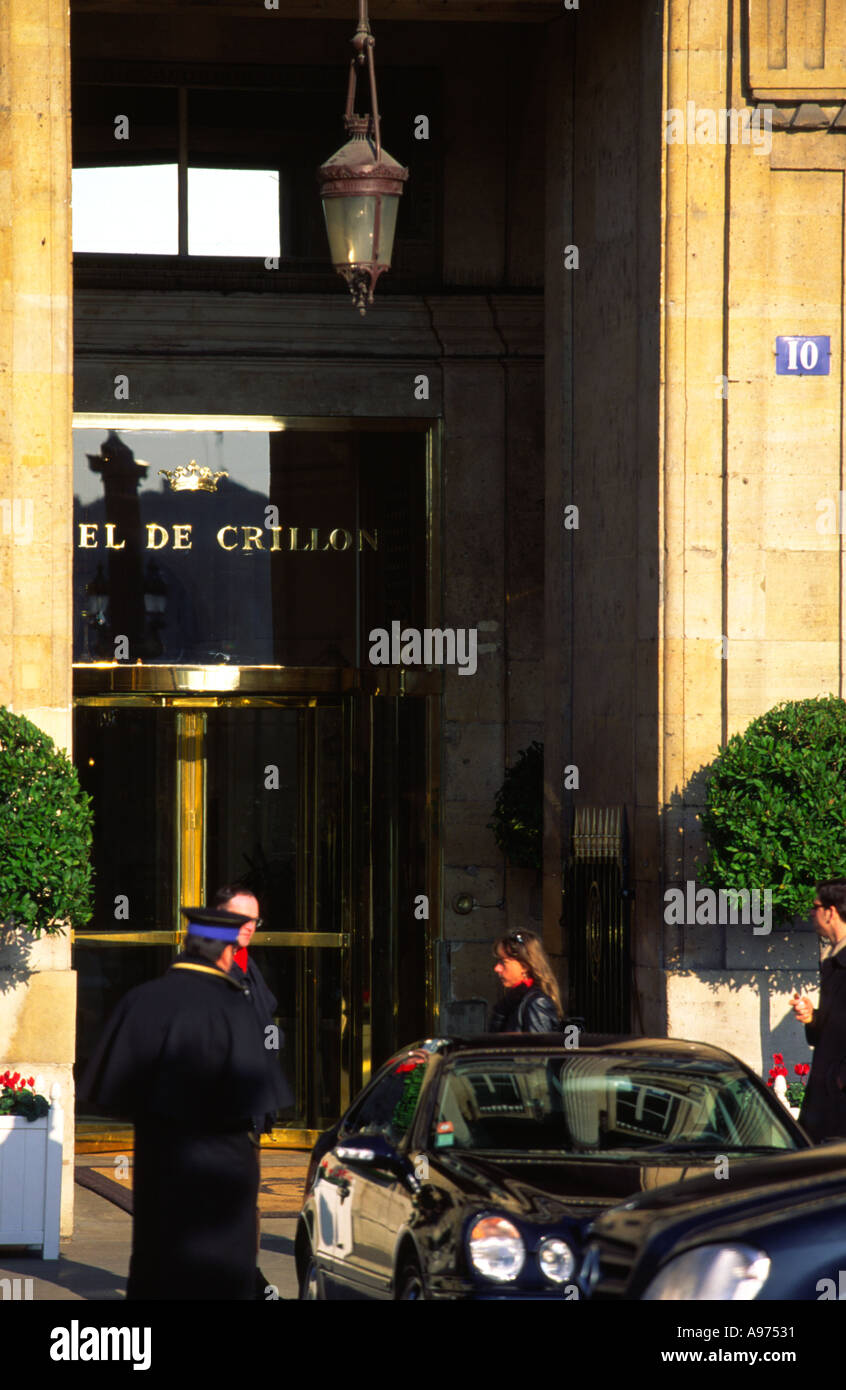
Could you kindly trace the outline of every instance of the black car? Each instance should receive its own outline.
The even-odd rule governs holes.
[[[592,1228],[578,1279],[583,1296],[604,1300],[689,1301],[816,1300],[846,1298],[846,1142],[743,1164],[724,1181],[700,1177],[632,1200],[601,1216]]]
[[[739,1061],[720,1049],[688,1042],[581,1035],[578,1047],[567,1047],[561,1034],[503,1034],[467,1039],[432,1039],[402,1050],[382,1068],[335,1127],[322,1136],[312,1154],[294,1248],[302,1298],[448,1299],[579,1298],[576,1274],[590,1220],[632,1194],[758,1154],[797,1151],[811,1142],[765,1085]]]

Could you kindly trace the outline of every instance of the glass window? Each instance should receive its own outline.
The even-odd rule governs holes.
[[[73,121],[72,223],[74,252],[114,252],[174,255],[178,252],[178,105],[176,89],[129,86],[85,86],[74,88],[72,107]]]
[[[164,664],[290,665],[300,667],[355,667],[367,664],[367,634],[374,627],[390,630],[392,621],[425,627],[425,435],[420,432],[314,432],[283,429],[171,430],[113,428],[108,425],[74,431],[74,661]]]
[[[327,269],[328,248],[315,171],[345,140],[341,118],[345,88],[344,66],[304,69],[256,68],[249,74],[215,65],[204,75],[201,65],[191,64],[190,84],[181,82],[179,64],[162,73],[153,66],[131,64],[128,81],[120,81],[121,63],[112,64],[108,74],[82,59],[72,93],[73,141],[73,248],[75,253],[276,259],[294,266]],[[435,132],[440,128],[438,74],[418,69],[379,73],[383,125],[390,154],[414,170],[401,200],[393,262],[396,271],[425,276],[434,274],[437,255],[437,139],[414,140],[415,113],[426,110]],[[144,70],[150,75],[149,85],[141,85]],[[180,177],[185,201],[180,203]]]
[[[580,1055],[565,1059],[559,1054],[547,1057],[457,1061],[444,1073],[432,1139],[436,1148],[556,1152],[608,1158],[645,1150],[669,1153],[690,1150],[722,1152],[794,1149],[796,1143],[754,1084],[741,1073],[706,1063],[673,1065],[665,1059],[648,1061],[614,1055]]]
[[[74,169],[72,177],[73,252],[88,252],[175,255],[178,251],[177,165],[175,163]]]
[[[82,252],[175,255],[179,252],[178,199],[178,168],[177,164],[92,167],[72,171],[73,251]],[[279,175],[277,170],[188,169],[188,251],[189,255],[275,257],[280,256]]]
[[[279,202],[279,173],[275,170],[188,168],[188,251],[190,255],[274,257],[280,255]]]
[[[428,1059],[417,1053],[410,1053],[407,1057],[393,1064],[387,1074],[377,1081],[348,1116],[343,1128],[344,1138],[353,1135],[381,1135],[394,1144],[399,1144],[410,1128],[420,1099]]]

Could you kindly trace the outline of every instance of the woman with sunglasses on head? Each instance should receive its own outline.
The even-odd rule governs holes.
[[[495,959],[494,970],[505,989],[505,996],[492,1010],[489,1032],[561,1032],[563,1012],[558,987],[549,961],[538,936],[530,931],[519,931],[503,936],[495,944]]]

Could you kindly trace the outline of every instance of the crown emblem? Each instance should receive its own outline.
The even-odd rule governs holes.
[[[230,476],[227,471],[214,472],[207,466],[199,467],[196,460],[191,460],[189,466],[179,465],[175,470],[159,470],[159,474],[167,479],[172,491],[199,491],[216,492],[219,479]]]

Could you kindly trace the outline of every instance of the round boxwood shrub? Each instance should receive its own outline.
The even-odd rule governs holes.
[[[53,741],[30,721],[0,706],[0,924],[40,935],[83,925],[91,918],[91,869],[89,860],[92,837],[90,799],[80,788],[76,771],[66,755],[55,747]]]
[[[783,923],[810,913],[817,881],[846,876],[846,702],[835,695],[780,704],[752,722],[744,733],[734,735],[716,759],[707,787],[705,810],[701,817],[709,854],[700,876],[711,888],[772,889],[773,921]]]
[[[496,843],[514,866],[540,869],[542,862],[543,785],[543,745],[536,740],[528,748],[520,751],[514,764],[506,772],[504,781],[496,797],[493,820],[487,826],[494,831]]]

